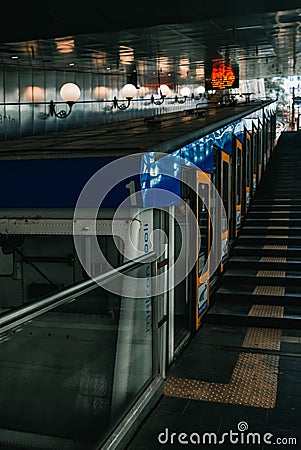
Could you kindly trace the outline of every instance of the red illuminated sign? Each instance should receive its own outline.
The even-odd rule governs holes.
[[[211,61],[211,68],[209,76],[206,79],[207,89],[211,89],[220,90],[228,88],[238,87],[238,76],[237,71],[231,66],[230,62],[226,61],[223,59],[215,59]]]

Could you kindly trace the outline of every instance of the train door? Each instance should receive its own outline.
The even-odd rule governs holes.
[[[190,336],[191,324],[191,298],[189,290],[190,278],[188,269],[188,265],[190,242],[191,237],[190,232],[189,214],[188,209],[190,206],[190,197],[186,191],[185,183],[183,183],[181,195],[182,201],[180,204],[174,207],[174,214],[175,218],[174,223],[174,260],[177,261],[181,253],[184,252],[184,258],[186,266],[184,272],[188,274],[181,282],[174,287],[174,297],[173,320],[173,339],[174,354],[180,351],[183,346]],[[184,180],[186,174],[183,168],[183,174]]]
[[[271,128],[270,133],[271,133],[270,137],[271,147],[271,153],[272,153],[276,144],[276,126],[277,120],[276,115],[274,112],[271,116]]]
[[[221,221],[221,209],[218,200],[217,196],[221,196],[221,188],[222,178],[221,174],[222,166],[221,161],[222,149],[216,146],[213,146],[213,151],[214,161],[213,172],[211,175],[211,183],[212,181],[210,192],[210,213],[211,217],[214,217],[214,224],[220,225]],[[211,279],[214,277],[219,275],[221,271],[221,260],[220,256],[221,238],[221,234],[218,228],[220,228],[219,225],[216,229],[211,227],[211,260],[210,258],[211,267],[215,267],[214,273],[211,273]],[[217,238],[213,243],[213,235],[217,232]],[[217,249],[212,246],[216,245],[220,248]]]
[[[197,181],[198,195],[196,199],[196,212],[199,229],[199,234],[196,239],[197,243],[198,256],[197,260],[195,277],[196,279],[196,307],[195,311],[196,317],[196,330],[200,327],[202,318],[209,306],[209,267],[210,261],[208,261],[210,244],[210,219],[209,215],[210,205],[210,175],[203,172],[198,172]]]
[[[258,180],[258,129],[254,123],[253,122],[252,131],[252,197],[254,196],[257,188]]]
[[[244,190],[243,189],[244,195],[243,193],[244,209],[244,213],[247,213],[249,209],[250,203],[251,188],[252,184],[251,159],[251,136],[248,130],[246,128],[245,130],[245,145],[244,160],[245,158],[244,165],[244,173],[243,180],[244,180],[243,184]]]
[[[207,308],[209,296],[208,291],[209,287],[206,281],[209,277],[209,265],[206,271],[202,273],[208,257],[209,236],[208,232],[209,220],[209,215],[206,208],[209,193],[210,181],[210,176],[191,168],[181,166],[181,190],[180,194],[181,200],[179,204],[169,208],[169,264],[171,268],[174,264],[173,274],[169,273],[169,284],[174,287],[169,289],[168,326],[168,363],[171,364],[175,356],[180,352],[196,329],[196,303],[201,302],[198,310],[200,318]],[[183,270],[186,275],[179,283],[175,282]],[[201,231],[198,237],[198,227]],[[197,328],[199,325],[199,319],[197,319]],[[181,258],[182,262],[178,264]]]
[[[230,155],[222,151],[221,154],[221,171],[220,169],[221,177],[221,189],[220,194],[223,204],[226,216],[222,215],[222,253],[221,268],[221,272],[223,272],[225,263],[229,256],[229,220],[231,213],[230,190]]]
[[[268,115],[266,122],[266,130],[267,130],[266,135],[266,139],[267,157],[267,161],[269,161],[271,154],[271,119]]]
[[[260,181],[262,176],[263,162],[263,157],[262,138],[262,124],[259,118],[258,120],[258,162],[258,176],[257,185]]]
[[[262,144],[263,162],[263,172],[265,171],[267,162],[267,136],[268,130],[267,126],[268,124],[268,120],[265,115],[263,115],[262,134]]]
[[[220,209],[219,204],[215,199],[215,193],[212,193],[210,201],[212,214],[214,214],[215,223],[221,223],[221,236],[218,237],[217,244],[222,246],[221,261],[216,261],[212,259],[215,258],[215,251],[211,258],[211,263],[217,266],[217,272],[223,272],[225,263],[228,258],[229,246],[229,219],[231,214],[230,203],[230,155],[219,148],[214,147],[214,172],[212,175],[212,181],[223,203],[225,215]],[[220,258],[220,251],[216,252],[218,258]]]
[[[232,218],[231,222],[232,224],[231,230],[232,238],[236,237],[241,227],[242,201],[242,152],[243,146],[241,142],[233,135],[233,146],[232,169]]]

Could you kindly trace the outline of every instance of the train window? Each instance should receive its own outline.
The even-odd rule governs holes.
[[[206,207],[206,203],[208,206],[208,185],[204,183],[200,183],[198,190],[198,220],[200,235],[199,251],[198,260],[198,276],[201,277],[203,269],[208,257],[208,234],[209,216],[208,211]]]
[[[267,157],[269,160],[270,155],[271,145],[271,119],[267,120],[267,126],[266,141]]]
[[[213,172],[211,178],[212,183],[214,184],[217,189],[218,189],[218,176],[219,178],[218,171],[218,161],[219,153],[217,148],[215,147],[213,147],[213,159],[214,163]]]
[[[227,231],[228,227],[228,219],[227,219],[229,212],[229,165],[227,162],[223,161],[223,167],[222,171],[223,175],[223,181],[222,179],[223,184],[222,193],[222,200],[226,214],[226,218],[223,217],[222,231],[224,232]]]
[[[237,148],[236,153],[237,157],[236,155],[236,204],[239,205],[240,205],[241,201],[241,152],[239,148]]]
[[[257,143],[258,145],[257,138],[257,134],[255,130],[254,129],[253,136],[253,173],[257,173],[257,165],[258,161],[257,158]]]
[[[263,155],[262,150],[262,128],[263,127],[259,126],[258,135],[258,158],[259,164],[262,164],[262,159]]]
[[[250,185],[250,172],[251,174],[250,167],[250,140],[248,137],[246,140],[246,179],[246,186],[249,187]]]

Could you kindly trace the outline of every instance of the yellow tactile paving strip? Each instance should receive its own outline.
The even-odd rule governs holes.
[[[248,315],[250,316],[263,317],[269,317],[282,318],[284,313],[284,308],[283,306],[275,305],[252,305],[252,306],[249,311]]]
[[[287,250],[287,245],[265,245],[264,244],[263,249],[278,250]]]
[[[266,228],[271,229],[286,229],[286,230],[290,228],[287,226],[270,226]]]
[[[284,213],[288,214],[292,212],[289,210],[278,210],[274,209],[276,210],[270,211],[271,214],[280,213]]]
[[[282,330],[281,329],[267,328],[248,328],[245,335],[244,341],[242,346],[245,347],[273,350],[280,350]],[[270,306],[271,309],[275,307],[272,305],[261,305],[264,306]]]
[[[288,239],[288,235],[266,235],[265,238],[282,239]]]
[[[286,257],[261,257],[259,261],[259,262],[274,263],[286,263]]]
[[[168,378],[165,382],[164,393],[168,396],[223,403],[244,405],[254,407],[273,408],[276,402],[277,392],[279,360],[279,356],[275,355],[252,353],[245,353],[241,352],[239,356],[229,384],[219,383],[211,383],[198,380],[183,378]],[[281,330],[261,328],[249,328],[246,333],[242,347],[279,350],[280,349],[281,335]]]
[[[267,220],[272,221],[288,221],[291,219],[289,218],[270,218]]]
[[[267,286],[263,285],[258,285],[260,286],[256,286],[253,291],[253,295],[261,295],[280,296],[284,296],[285,294],[285,288],[284,286],[280,286],[268,285]]]
[[[259,270],[256,275],[256,277],[264,277],[264,278],[268,277],[272,277],[285,278],[286,274],[286,272],[285,271],[269,270]]]

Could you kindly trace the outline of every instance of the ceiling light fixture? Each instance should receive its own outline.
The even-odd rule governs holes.
[[[68,105],[69,109],[68,111],[62,110],[56,113],[55,104],[53,100],[50,101],[49,110],[49,114],[50,116],[54,116],[58,118],[66,118],[71,114],[72,108],[75,102],[80,98],[81,92],[79,87],[75,83],[71,83],[70,82],[63,84],[63,85],[60,90],[60,95],[63,101]]]
[[[118,108],[119,110],[123,110],[127,109],[130,105],[131,104],[131,100],[137,95],[137,87],[132,84],[128,83],[123,86],[122,91],[123,96],[127,99],[127,103],[125,104],[124,102],[120,104],[119,105],[120,100],[118,100],[116,96],[114,97],[113,102],[113,108]]]
[[[161,105],[164,103],[165,99],[170,93],[170,89],[168,85],[164,84],[160,84],[158,90],[158,94],[160,95],[160,99],[155,99],[153,94],[151,97],[151,104],[160,105]]]
[[[181,98],[180,99],[176,93],[175,98],[175,103],[177,103],[182,104],[186,102],[188,96],[189,98],[190,94],[190,88],[186,87],[182,87],[180,91],[180,95],[183,97]]]
[[[194,100],[200,100],[203,96],[205,99],[205,93],[206,91],[204,86],[199,86],[195,89],[195,93],[193,93],[191,94],[191,98]]]

